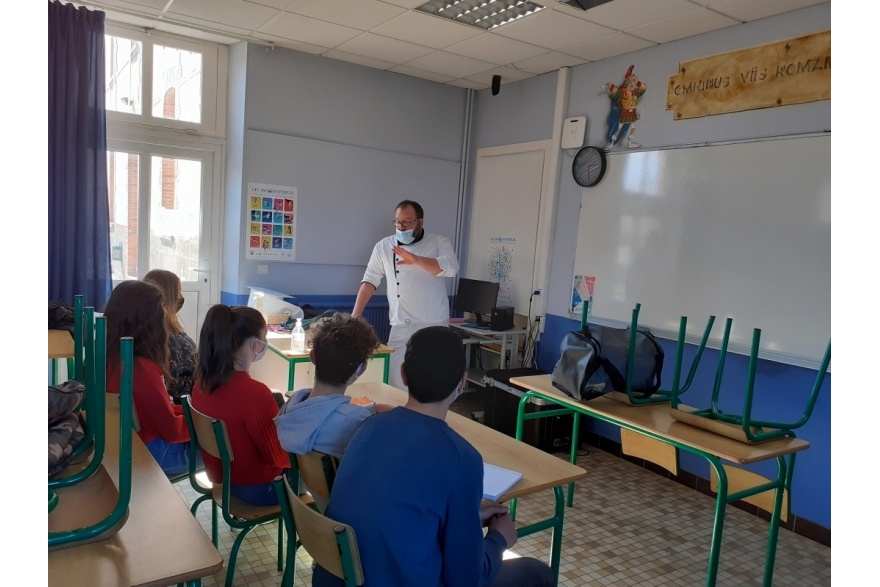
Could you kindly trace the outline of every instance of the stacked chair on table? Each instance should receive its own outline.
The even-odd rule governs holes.
[[[126,522],[131,492],[131,477],[133,382],[133,340],[129,337],[121,340],[122,375],[119,402],[119,459],[117,480],[112,479],[105,466],[106,424],[105,420],[106,396],[106,322],[103,316],[96,318],[93,307],[84,307],[82,295],[75,298],[74,367],[74,378],[85,385],[80,413],[84,437],[66,467],[49,478],[48,485],[49,494],[48,543],[49,550],[74,546],[107,538],[116,533]]]

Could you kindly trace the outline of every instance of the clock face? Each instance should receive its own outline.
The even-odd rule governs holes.
[[[607,164],[605,154],[601,149],[593,146],[586,146],[579,150],[574,159],[572,167],[572,171],[573,177],[577,184],[583,187],[592,187],[599,183],[605,173]]]

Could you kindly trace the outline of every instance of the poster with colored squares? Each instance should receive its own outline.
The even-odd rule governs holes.
[[[295,187],[291,187],[254,183],[248,183],[248,204],[246,210],[247,219],[246,258],[270,261],[295,261],[296,243],[297,191]]]

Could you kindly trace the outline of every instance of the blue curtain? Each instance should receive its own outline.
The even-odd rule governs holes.
[[[74,295],[84,294],[86,304],[102,310],[110,294],[112,284],[107,183],[106,125],[104,91],[104,13],[49,1],[48,54],[48,272],[49,300],[62,300],[72,305]]]

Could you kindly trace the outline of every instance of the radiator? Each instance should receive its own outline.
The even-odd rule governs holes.
[[[378,337],[383,344],[387,343],[390,332],[389,315],[389,311],[387,306],[368,306],[363,313],[363,318],[372,325],[376,332]],[[341,308],[339,303],[335,304],[329,302],[309,302],[308,304],[317,311],[322,312],[329,309],[333,309],[339,311],[351,311],[347,308]]]

